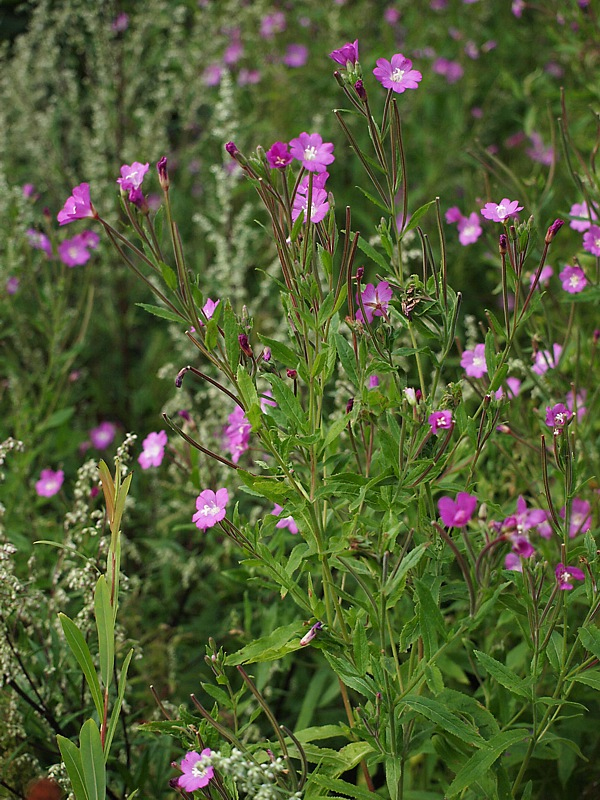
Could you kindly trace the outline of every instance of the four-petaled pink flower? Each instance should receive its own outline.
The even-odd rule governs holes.
[[[300,161],[305,169],[312,172],[322,172],[326,170],[327,165],[331,164],[335,159],[333,155],[334,144],[330,143],[324,143],[321,136],[317,133],[308,134],[307,132],[303,132],[298,137],[291,140],[289,144],[292,157]]]
[[[64,471],[60,470],[54,471],[50,469],[45,469],[41,471],[40,478],[35,485],[37,495],[41,497],[51,497],[58,493],[60,490],[64,481]]]
[[[595,212],[589,209],[587,204],[585,201],[580,204],[573,204],[568,215],[575,218],[569,224],[571,228],[580,232],[586,232],[597,218]]]
[[[86,218],[98,218],[98,215],[90,200],[90,188],[88,183],[82,183],[73,189],[73,194],[68,198],[60,212],[57,214],[57,219],[60,225],[64,225],[76,220]]]
[[[276,524],[276,527],[281,529],[284,528],[288,528],[291,534],[298,534],[299,530],[293,516],[289,515],[280,519]],[[278,504],[275,504],[273,510],[270,512],[272,515],[279,516],[284,510],[282,506]]]
[[[460,364],[465,370],[467,375],[471,377],[480,378],[488,372],[485,355],[485,345],[480,343],[475,346],[473,350],[465,350],[462,355]]]
[[[523,210],[523,207],[518,205],[518,201],[512,201],[507,198],[503,198],[499,204],[493,203],[487,203],[481,210],[482,216],[492,221],[499,222],[504,222],[508,217],[516,215],[519,211]]]
[[[562,288],[569,293],[578,293],[582,291],[588,283],[582,268],[578,266],[567,266],[560,272],[559,277],[562,283]]]
[[[600,256],[600,227],[596,225],[591,225],[588,230],[584,233],[583,240],[583,246],[585,250],[596,256]]]
[[[532,367],[532,371],[538,375],[542,375],[551,368],[555,368],[558,364],[563,348],[558,343],[554,343],[553,346],[552,351],[547,350],[537,351],[534,357],[534,364]]]
[[[573,415],[566,407],[563,403],[558,403],[551,407],[546,407],[546,415],[545,419],[546,425],[555,429],[556,430],[562,430],[567,424]]]
[[[194,751],[188,752],[181,762],[180,767],[183,773],[177,780],[177,785],[188,793],[192,793],[199,789],[206,787],[214,776],[214,768],[208,764],[208,760],[213,752],[208,748],[204,748],[201,753]]]
[[[477,498],[465,492],[459,492],[455,501],[446,496],[442,497],[438,500],[438,508],[443,524],[447,527],[465,527],[468,523],[473,515],[477,504]]]
[[[587,532],[591,526],[591,506],[589,502],[578,498],[573,498],[571,506],[571,510],[569,522],[569,535],[571,539],[579,534]],[[561,518],[565,519],[566,513],[566,509],[564,506],[560,511]]]
[[[393,295],[392,289],[387,281],[383,281],[378,283],[377,287],[369,283],[361,293],[362,304],[364,308],[368,323],[372,323],[374,316],[383,316],[387,317],[387,311]],[[362,310],[360,309],[356,311],[356,319],[364,322]],[[356,300],[359,302],[357,293]]]
[[[340,48],[331,52],[328,56],[345,68],[350,64],[350,68],[354,67],[359,60],[359,55],[358,40],[355,40],[354,43],[347,43]]]
[[[436,411],[430,414],[428,418],[428,422],[431,427],[431,432],[436,435],[441,430],[446,430],[451,429],[453,424],[452,415],[451,410],[439,410],[441,411]]]
[[[293,155],[289,152],[287,143],[277,141],[267,150],[265,154],[269,167],[273,169],[285,169],[286,166],[290,164],[293,159]]]
[[[116,182],[120,185],[121,191],[126,192],[139,189],[143,181],[143,179],[149,168],[149,163],[143,164],[139,162],[134,162],[130,165],[124,164],[120,170],[121,176]]]
[[[422,79],[422,75],[419,71],[412,69],[412,61],[400,53],[392,55],[391,62],[384,58],[378,59],[373,73],[377,79],[386,89],[390,89],[397,93],[402,93],[408,89],[414,89],[418,88],[418,84]]]
[[[307,215],[311,223],[317,223],[323,220],[329,210],[328,194],[325,190],[312,188],[310,213],[307,214],[308,208],[308,194],[304,194],[299,191],[295,195],[292,208],[292,220],[295,222],[298,217],[302,214],[304,223],[306,223]]]
[[[226,516],[226,505],[229,499],[227,488],[220,488],[216,493],[211,490],[205,490],[201,492],[196,501],[196,506],[197,512],[193,515],[192,520],[199,529],[203,530],[212,527]]]
[[[228,415],[228,424],[224,430],[224,445],[230,451],[233,463],[238,463],[240,457],[248,448],[251,429],[251,425],[246,417],[243,409],[236,405],[235,411]]]
[[[160,466],[164,457],[164,453],[167,442],[167,436],[166,431],[162,430],[158,432],[152,432],[144,439],[142,444],[143,448],[142,452],[138,457],[138,461],[143,470]]]
[[[559,586],[559,590],[572,590],[574,587],[572,580],[585,581],[585,575],[583,571],[578,568],[572,567],[566,567],[561,561],[555,569],[555,573]]]
[[[98,449],[106,449],[112,442],[116,433],[116,426],[113,422],[105,421],[89,431],[90,440],[93,446]]]
[[[459,241],[461,245],[466,246],[476,242],[482,233],[482,229],[479,223],[477,213],[473,212],[467,217],[461,217],[457,225],[459,236]]]

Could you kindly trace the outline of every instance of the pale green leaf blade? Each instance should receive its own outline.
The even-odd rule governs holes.
[[[98,634],[100,671],[103,684],[107,689],[111,685],[114,662],[114,618],[109,589],[105,578],[102,574],[96,585],[94,599],[94,606],[96,625]]]
[[[99,730],[95,722],[90,719],[85,722],[81,729],[80,736],[80,746],[81,760],[86,789],[89,800],[106,800],[106,773],[103,752]]]
[[[520,678],[511,670],[500,662],[488,655],[480,651],[474,650],[474,654],[481,665],[490,676],[511,692],[527,699],[531,699],[532,694],[531,689],[524,680]]]
[[[107,731],[104,749],[104,759],[107,760],[117,724],[124,696],[128,669],[134,652],[132,647],[124,660],[119,678],[117,694],[117,698],[113,707]]]
[[[80,751],[78,747],[68,739],[60,735],[57,735],[57,741],[63,762],[66,768],[76,800],[89,800],[85,786],[85,782]]]
[[[488,772],[496,760],[511,746],[521,741],[530,735],[526,729],[506,731],[495,736],[487,742],[485,747],[477,751],[463,766],[456,775],[445,795],[449,800],[457,795],[469,786],[475,783]]]
[[[68,644],[78,663],[83,673],[90,691],[99,718],[102,718],[104,705],[101,688],[88,646],[83,636],[73,621],[64,614],[59,613],[59,619]]]

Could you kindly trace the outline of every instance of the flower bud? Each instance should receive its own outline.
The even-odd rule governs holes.
[[[272,356],[271,352],[271,348],[267,346],[263,349],[262,357],[265,362],[269,362],[270,361]]]
[[[157,168],[159,180],[160,185],[163,191],[167,191],[170,185],[167,167],[167,159],[164,155],[157,163]]]
[[[564,224],[564,220],[557,218],[550,226],[547,231],[545,238],[545,243],[550,244],[559,230]]]
[[[359,98],[363,101],[367,101],[367,94],[363,84],[363,80],[357,80],[354,87]]]
[[[508,245],[507,237],[505,233],[499,235],[499,254],[504,255],[507,253]]]
[[[352,411],[354,403],[354,398],[350,397],[347,403],[346,408],[346,413],[348,414]]]
[[[253,352],[249,343],[248,335],[244,334],[240,334],[238,337],[238,340],[240,348],[244,354],[251,358],[253,357]]]
[[[286,371],[288,377],[294,380],[297,378],[297,371],[294,369],[287,369]]]

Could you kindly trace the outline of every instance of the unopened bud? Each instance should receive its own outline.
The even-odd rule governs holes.
[[[358,96],[361,100],[366,101],[367,97],[367,94],[363,84],[363,80],[357,80],[354,87]]]
[[[248,335],[244,334],[240,334],[238,337],[238,340],[240,348],[244,354],[251,358],[253,357],[253,352],[249,343]]]
[[[164,155],[157,163],[156,167],[158,172],[159,182],[161,187],[164,191],[168,191],[170,185],[167,167],[167,159]]]
[[[262,357],[265,362],[269,362],[270,361],[272,356],[271,349],[271,348],[267,346],[263,349],[262,356]]]
[[[188,371],[189,367],[183,367],[178,373],[175,380],[175,384],[176,388],[181,388],[183,380],[184,374]]]
[[[507,252],[508,246],[508,242],[506,234],[502,233],[499,237],[499,253],[504,256]]]
[[[354,403],[354,399],[352,396],[348,401],[346,407],[346,413],[348,414],[352,411]]]
[[[313,625],[304,637],[300,641],[300,646],[305,646],[309,644],[316,636],[318,631],[320,631],[323,627],[323,623],[319,621]]]
[[[297,371],[294,369],[288,369],[286,370],[288,378],[295,380],[297,377]]]
[[[359,266],[356,271],[356,279],[359,284],[361,282],[364,275],[364,270],[365,272],[364,266]]]
[[[546,234],[545,239],[545,244],[550,244],[553,240],[555,236],[560,229],[564,224],[563,220],[557,218],[549,227]]]
[[[227,151],[231,157],[235,158],[239,152],[238,148],[237,147],[234,142],[231,141],[225,144],[225,146],[226,151]]]

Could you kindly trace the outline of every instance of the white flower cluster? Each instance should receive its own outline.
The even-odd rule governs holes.
[[[229,756],[225,756],[219,751],[214,751],[202,759],[202,766],[212,766],[222,774],[231,778],[234,782],[239,792],[254,800],[280,800],[282,792],[275,783],[278,774],[284,773],[287,769],[285,761],[280,757],[261,763],[248,759],[238,748],[233,748]]]

